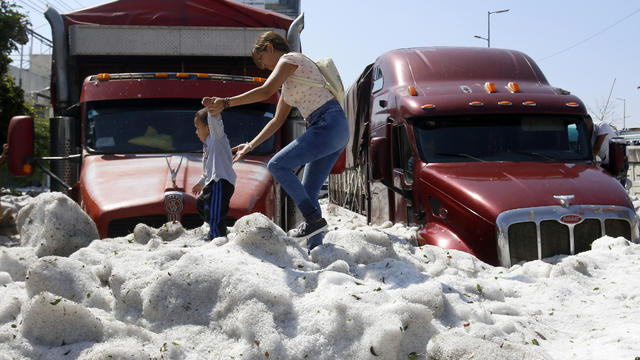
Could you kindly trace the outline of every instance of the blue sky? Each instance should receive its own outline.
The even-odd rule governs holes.
[[[522,51],[532,57],[538,64],[551,84],[568,90],[582,99],[592,113],[603,110],[611,91],[606,120],[621,129],[623,125],[623,112],[626,113],[626,127],[640,127],[640,7],[640,0],[580,1],[498,1],[358,0],[302,0],[302,10],[305,14],[305,28],[302,34],[303,51],[312,58],[332,57],[339,69],[346,88],[356,79],[366,65],[372,62],[381,54],[391,49],[422,46],[468,46],[487,47],[486,40],[474,38],[474,34],[487,37],[487,11],[509,9],[509,12],[491,15],[491,46]],[[33,8],[44,8],[45,0],[17,0],[28,14],[37,32],[49,36],[48,25],[41,14]],[[106,2],[95,0],[50,0],[54,7],[63,12]]]

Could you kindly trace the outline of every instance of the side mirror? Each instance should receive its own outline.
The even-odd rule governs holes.
[[[617,178],[625,172],[627,171],[626,143],[624,139],[620,137],[615,137],[610,140],[609,145],[609,171],[613,176]]]
[[[388,143],[388,137],[377,137],[371,139],[370,150],[371,150],[370,154],[371,172],[370,174],[371,180],[385,180],[390,172],[390,159]]]
[[[28,160],[34,156],[34,123],[32,118],[28,116],[15,116],[10,121],[8,129],[8,167],[11,174],[18,177],[29,176],[33,173],[33,166]]]

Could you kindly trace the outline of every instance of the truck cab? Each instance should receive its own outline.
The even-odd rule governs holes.
[[[417,236],[418,246],[427,244],[469,252],[486,262],[496,265],[510,266],[520,262],[562,254],[574,254],[589,249],[592,241],[604,235],[624,237],[631,241],[638,242],[638,225],[633,205],[619,182],[595,164],[592,157],[591,138],[584,121],[586,110],[581,100],[564,90],[550,86],[543,74],[532,59],[519,51],[479,48],[426,47],[394,50],[380,56],[347,91],[346,107],[353,134],[347,153],[345,173],[331,176],[330,197],[332,201],[367,215],[370,222],[392,221],[419,225]],[[356,194],[348,184],[350,177],[362,185]]]
[[[45,14],[51,25],[54,42],[52,70],[52,104],[56,115],[51,120],[51,158],[33,160],[32,120],[26,117],[15,117],[10,128],[10,151],[14,175],[27,175],[38,161],[51,160],[52,190],[64,192],[77,201],[95,222],[102,238],[127,235],[139,222],[157,227],[168,221],[181,222],[185,228],[195,228],[203,223],[196,210],[192,188],[202,174],[202,144],[195,134],[194,118],[204,96],[233,96],[260,86],[269,74],[255,67],[250,51],[258,36],[265,31],[275,31],[286,37],[293,49],[300,49],[299,34],[303,25],[303,16],[296,19],[236,2],[214,2],[203,0],[182,0],[158,2],[150,0],[112,2],[90,8],[62,14],[50,7]],[[284,127],[233,166],[238,176],[228,215],[231,221],[250,213],[261,212],[286,229],[294,225],[298,215],[293,204],[266,169],[267,160],[304,130],[304,121],[293,113]],[[226,109],[222,115],[231,147],[249,141],[274,117],[278,94],[263,102]]]
[[[95,221],[101,236],[109,237],[122,236],[132,231],[136,224],[143,223],[157,227],[168,221],[180,221],[187,229],[201,225],[202,221],[196,210],[195,198],[190,192],[202,173],[202,144],[196,136],[193,123],[194,111],[202,107],[200,103],[203,94],[219,94],[229,96],[255,88],[264,79],[239,76],[220,76],[207,74],[171,73],[103,74],[88,77],[84,82],[81,103],[82,166],[77,187],[79,203]],[[283,134],[279,132],[251,152],[247,159],[234,165],[238,177],[228,216],[233,220],[253,212],[261,212],[274,219],[279,218],[275,211],[276,198],[279,194],[275,182],[266,168],[266,162],[281,147]],[[232,146],[243,143],[253,138],[273,118],[277,96],[266,102],[227,109],[222,114],[226,132]]]

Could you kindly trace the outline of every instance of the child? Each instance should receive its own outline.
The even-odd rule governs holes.
[[[226,236],[227,232],[225,217],[229,209],[230,200],[233,194],[236,175],[232,167],[232,153],[228,139],[224,131],[224,127],[221,115],[209,113],[206,107],[195,113],[194,124],[198,138],[203,142],[203,173],[197,184],[193,186],[192,191],[194,195],[202,194],[196,199],[196,207],[201,216],[209,225],[210,229],[205,242],[217,237]]]

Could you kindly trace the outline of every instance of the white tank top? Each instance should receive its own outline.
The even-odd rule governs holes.
[[[289,105],[297,108],[305,119],[315,110],[335,97],[326,89],[305,84],[288,79],[284,82],[282,91],[285,102]],[[311,60],[299,53],[287,53],[280,57],[279,62],[284,62],[298,66],[293,75],[309,79],[318,82],[323,82],[323,77],[317,67]]]

